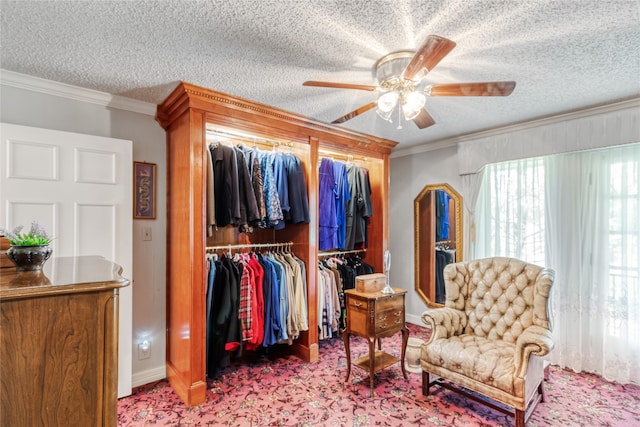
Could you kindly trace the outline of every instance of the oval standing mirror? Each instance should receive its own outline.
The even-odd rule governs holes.
[[[415,260],[415,289],[427,306],[433,307],[442,306],[445,300],[443,270],[445,265],[462,260],[463,241],[462,214],[462,196],[447,184],[426,185],[414,200]]]

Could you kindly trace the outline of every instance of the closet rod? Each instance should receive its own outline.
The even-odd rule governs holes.
[[[320,149],[317,151],[321,154],[324,154],[331,157],[337,157],[348,160],[349,161],[357,160],[362,161],[367,161],[368,159],[367,157],[363,157],[359,158],[355,156],[349,154],[345,154],[324,149]]]
[[[366,249],[358,249],[354,250],[343,250],[339,251],[321,252],[318,253],[318,257],[323,257],[336,255],[340,255],[356,253],[366,252]]]
[[[284,247],[288,247],[290,248],[293,244],[293,242],[281,242],[279,243],[269,243],[241,244],[227,245],[207,246],[206,249],[208,251],[214,251],[228,249],[254,248]]]
[[[256,137],[248,135],[235,134],[228,131],[224,131],[216,129],[207,129],[206,132],[207,136],[217,137],[226,137],[231,138],[235,140],[240,140],[247,143],[255,143],[268,144],[272,146],[281,146],[293,147],[293,143],[291,142],[271,140],[259,137]]]

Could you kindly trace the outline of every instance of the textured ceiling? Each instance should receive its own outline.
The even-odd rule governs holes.
[[[515,80],[518,86],[510,97],[428,97],[426,108],[436,121],[436,125],[419,131],[412,122],[404,122],[401,130],[379,118],[372,109],[340,126],[401,142],[401,148],[640,96],[640,0],[421,0],[222,0],[200,1],[1,1],[0,68],[153,103],[160,103],[181,80],[288,110],[327,123],[375,99],[376,93],[353,90],[302,87],[305,80],[375,84],[370,68],[380,56],[392,51],[417,48],[430,33],[454,40],[458,44],[425,79],[427,83],[446,83],[503,80]]]

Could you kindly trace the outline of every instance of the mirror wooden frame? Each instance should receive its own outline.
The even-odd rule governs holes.
[[[435,302],[435,249],[436,245],[435,232],[435,225],[436,221],[434,197],[433,193],[437,190],[443,190],[454,200],[453,229],[455,236],[452,241],[455,245],[456,252],[455,261],[458,262],[462,261],[463,249],[463,234],[462,199],[461,195],[445,182],[444,184],[427,185],[414,200],[414,246],[415,290],[428,307],[439,307],[443,305]]]

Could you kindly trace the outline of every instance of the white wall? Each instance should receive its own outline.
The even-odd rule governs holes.
[[[155,105],[132,102],[98,92],[81,90],[68,86],[3,71],[0,83],[0,121],[10,123],[129,140],[133,140],[133,160],[157,163],[157,215],[155,220],[133,220],[133,275],[132,280],[133,302],[133,330],[132,381],[133,387],[165,377],[165,290],[166,218],[166,155],[165,132],[154,119]],[[146,338],[152,342],[150,359],[138,360],[138,343]],[[141,241],[142,227],[151,227],[152,241]],[[116,105],[142,112],[134,112],[112,107]]]
[[[415,292],[414,267],[414,199],[426,185],[447,183],[461,194],[461,181],[458,171],[458,161],[456,145],[435,150],[424,152],[410,156],[392,158],[390,162],[390,225],[389,244],[392,262],[390,273],[390,281],[393,286],[408,290],[405,307],[408,321],[412,323],[421,324],[420,315],[427,307],[419,295]]]

